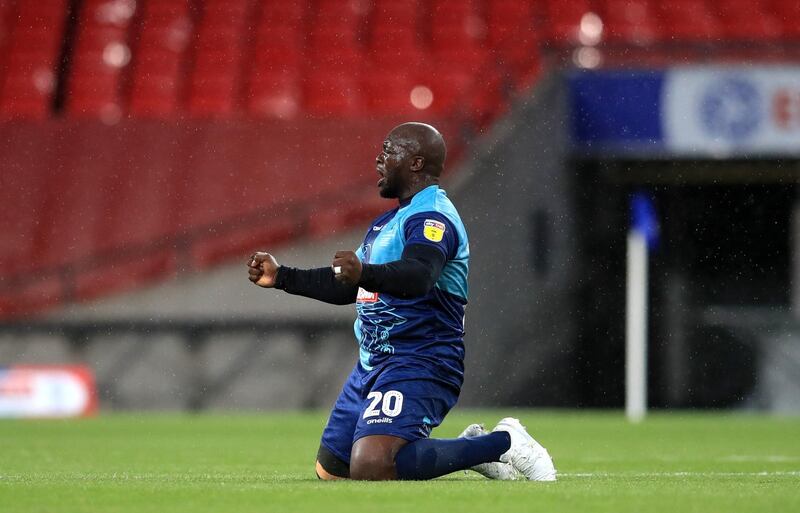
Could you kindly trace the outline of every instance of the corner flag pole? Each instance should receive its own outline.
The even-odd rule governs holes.
[[[636,229],[631,227],[627,239],[627,278],[626,301],[626,417],[633,422],[639,422],[645,417],[647,406],[647,313],[648,263],[647,244],[645,236]]]
[[[643,193],[635,193],[631,199],[631,225],[627,239],[626,321],[626,354],[625,373],[626,377],[625,388],[626,416],[632,422],[638,422],[644,419],[647,411],[647,345],[648,317],[648,267],[649,249],[657,244],[659,228],[654,206],[650,198]]]

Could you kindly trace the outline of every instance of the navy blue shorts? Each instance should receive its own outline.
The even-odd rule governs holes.
[[[389,435],[412,441],[429,437],[432,428],[440,425],[447,413],[457,402],[459,390],[451,384],[434,378],[424,371],[417,373],[418,378],[412,378],[415,369],[409,364],[390,365],[368,372],[357,362],[335,404],[323,433],[321,443],[337,457],[349,464],[353,443],[362,437],[372,435]]]

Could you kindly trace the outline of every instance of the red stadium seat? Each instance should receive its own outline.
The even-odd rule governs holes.
[[[294,28],[300,28],[309,10],[309,4],[308,0],[282,0],[278,1],[261,2],[261,6],[260,23],[271,26],[288,26]]]
[[[121,118],[122,110],[119,98],[119,91],[118,76],[112,75],[90,74],[75,74],[69,81],[70,93],[67,98],[67,112],[76,117],[88,117],[99,118],[109,123],[115,123]]]
[[[247,106],[248,112],[257,116],[280,119],[291,119],[297,116],[302,107],[300,80],[298,72],[283,71],[271,72],[265,69],[265,71],[255,73],[250,79]]]
[[[196,74],[189,94],[188,105],[188,111],[193,117],[210,118],[228,116],[237,110],[236,98],[237,88],[237,77],[213,72],[209,72],[206,76]]]
[[[659,19],[662,23],[662,30],[665,30],[669,40],[676,42],[706,42],[719,41],[722,36],[722,32],[718,19],[705,3],[694,0],[674,0],[668,3],[661,3]]]
[[[431,27],[442,26],[459,26],[471,30],[480,30],[482,27],[470,27],[471,23],[480,25],[481,21],[479,15],[477,2],[473,0],[431,0],[428,4],[428,15]]]
[[[0,83],[1,83],[5,66],[5,61],[7,54],[7,48],[10,42],[10,34],[13,23],[13,16],[15,12],[14,3],[10,0],[0,0]]]
[[[547,0],[545,11],[545,37],[550,44],[558,46],[567,45],[581,44],[580,37],[580,29],[581,21],[586,14],[594,11],[593,7],[588,0],[575,0],[566,2],[559,0]]]
[[[223,117],[238,111],[241,100],[240,93],[242,89],[242,63],[245,52],[245,38],[243,34],[247,28],[246,21],[252,14],[250,1],[246,0],[212,0],[204,5],[203,14],[197,29],[193,51],[194,65],[189,78],[189,95],[187,101],[189,113],[196,117]]]
[[[511,0],[492,0],[487,7],[488,40],[492,49],[489,61],[496,63],[500,70],[503,82],[509,87],[515,90],[526,89],[538,75],[540,68],[540,38],[535,21],[534,11],[530,2]]]
[[[188,0],[146,0],[141,6],[144,16],[150,19],[166,18],[171,19],[184,15],[188,13]]]
[[[345,30],[355,29],[359,28],[368,12],[368,5],[360,1],[338,0],[317,0],[314,6],[312,23],[312,27],[321,26],[329,26],[333,27],[337,26]]]
[[[129,105],[129,112],[134,116],[144,118],[167,118],[178,113],[179,105],[176,96],[177,85],[175,77],[169,76],[151,77],[146,81],[137,82],[132,87]]]
[[[134,82],[138,83],[140,78],[145,79],[150,76],[161,77],[170,77],[177,80],[183,69],[185,64],[182,60],[180,54],[160,47],[144,48],[140,47],[134,66]]]
[[[196,37],[196,51],[199,56],[206,52],[215,52],[219,53],[225,51],[230,52],[231,47],[236,48],[240,46],[242,37],[240,32],[241,28],[237,26],[231,26],[220,24],[211,24],[207,22],[197,28]]]
[[[304,61],[303,53],[298,48],[268,48],[257,48],[253,58],[254,66],[251,71],[251,75],[257,74],[261,71],[271,72],[288,71],[294,71],[299,69]]]
[[[46,25],[53,27],[63,24],[67,10],[68,0],[38,0],[34,2],[20,1],[16,1],[18,21],[28,22],[34,20]]]
[[[144,11],[138,25],[139,38],[133,55],[129,106],[129,112],[135,116],[152,117],[166,117],[177,112],[180,105],[180,94],[184,77],[186,51],[189,41],[192,27],[189,15],[189,0],[150,0],[144,4]]]
[[[250,10],[250,4],[249,0],[205,0],[202,6],[204,19],[215,23],[220,19],[242,19],[248,15]]]
[[[240,56],[233,53],[226,49],[220,49],[212,51],[210,50],[196,54],[193,70],[193,74],[195,78],[205,79],[210,75],[221,73],[237,73],[240,61]]]
[[[96,0],[89,0],[82,3],[79,13],[78,33],[67,83],[66,111],[71,115],[80,116],[98,117],[107,122],[115,122],[120,119],[123,108],[121,93],[122,70],[130,64],[131,52],[128,40],[129,29],[135,12],[135,1],[113,3]]]
[[[780,26],[781,33],[785,39],[795,41],[800,40],[800,25],[797,21],[800,17],[800,3],[795,0],[772,0],[765,5],[769,10],[775,14],[776,19]]]
[[[61,48],[64,24],[66,17],[66,0],[44,0],[40,2],[17,2],[12,6],[16,9],[11,17],[11,7],[4,7],[5,24],[9,27],[7,39],[4,38],[2,51],[4,58],[0,59],[5,72],[0,77],[0,117],[38,119],[46,117],[50,111],[56,86],[56,67]]]
[[[319,71],[310,71],[304,78],[303,88],[305,107],[309,113],[318,116],[343,115],[350,116],[362,112],[362,103],[360,83],[355,74]]]
[[[0,23],[3,23],[4,28],[7,23],[13,15],[16,1],[12,0],[0,0]]]
[[[607,42],[640,45],[648,45],[660,39],[662,35],[659,29],[657,4],[652,0],[604,0],[600,12],[603,24],[603,34],[602,39]]]
[[[170,18],[158,18],[152,19],[144,17],[140,24],[138,40],[139,44],[148,47],[155,47],[176,52],[181,52],[187,47],[191,33],[192,27],[190,19],[186,13],[182,13]]]
[[[430,6],[430,47],[435,59],[446,62],[451,66],[460,66],[466,69],[473,69],[481,63],[485,57],[483,42],[486,28],[483,20],[479,15],[476,3],[472,1],[455,2],[448,0],[434,0]]]
[[[35,53],[45,56],[47,61],[53,63],[57,60],[62,44],[61,35],[53,35],[53,29],[50,25],[34,26],[26,26],[18,20],[15,28],[11,34],[8,47],[8,51],[11,58],[16,53],[24,53],[28,54]],[[34,24],[39,21],[33,21]]]
[[[486,12],[487,32],[487,40],[492,48],[510,48],[517,42],[519,37],[525,37],[534,31],[534,15],[530,3],[524,1],[510,0],[493,0],[488,3]]]
[[[412,77],[399,70],[397,72],[387,73],[365,73],[362,79],[362,88],[364,92],[365,105],[370,113],[378,115],[410,115],[420,112],[410,101],[412,89],[420,83]],[[380,62],[373,65],[374,69],[380,69]]]
[[[433,93],[433,101],[430,107],[430,112],[437,115],[449,115],[463,108],[468,102],[468,95],[474,83],[475,74],[458,66],[450,67],[441,62],[435,69],[431,71],[429,87]]]
[[[359,49],[353,48],[340,48],[333,47],[326,49],[309,50],[304,56],[307,68],[311,70],[318,70],[324,73],[329,74],[341,73],[344,74],[358,74],[363,64],[366,57],[365,53]]]
[[[253,65],[247,72],[247,95],[245,101],[247,111],[255,116],[280,119],[293,119],[303,110],[300,80],[300,70],[306,60],[304,53],[304,41],[306,34],[301,25],[307,10],[306,2],[298,1],[264,3],[260,17],[256,21],[256,35],[253,50]]]
[[[256,48],[269,48],[292,49],[302,50],[306,36],[306,33],[293,26],[283,25],[275,25],[268,23],[262,23],[256,26],[256,37],[255,44]]]
[[[393,26],[382,29],[372,26],[368,39],[367,53],[370,58],[374,59],[376,63],[383,61],[392,63],[398,60],[408,62],[418,62],[424,60],[425,56],[419,33],[412,27],[401,27]]]
[[[51,106],[53,92],[55,88],[55,74],[50,68],[44,66],[39,68],[30,70],[9,70],[4,78],[0,92],[0,118],[44,119],[48,116]]]
[[[416,27],[419,17],[421,16],[419,0],[374,0],[372,11],[369,14],[369,24],[371,28],[376,29],[380,32],[384,29],[395,27]]]
[[[331,63],[342,69],[348,69],[353,66],[357,66],[362,58],[362,46],[357,40],[357,36],[355,32],[343,31],[337,29],[325,28],[319,28],[310,33],[307,51],[311,56],[319,58],[331,55],[338,58]],[[318,61],[310,61],[308,65],[323,66],[330,64],[327,60]],[[349,58],[353,60],[346,60]]]
[[[479,46],[480,42],[477,37],[468,30],[465,26],[459,25],[443,25],[432,29],[431,36],[431,48],[434,53],[442,51],[456,51],[461,48],[467,48],[472,49]]]
[[[726,0],[714,4],[714,12],[720,21],[722,33],[725,38],[732,40],[765,41],[773,41],[782,37],[782,27],[777,18],[771,11],[769,5],[763,0]]]

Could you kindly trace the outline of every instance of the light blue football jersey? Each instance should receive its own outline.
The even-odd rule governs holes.
[[[377,218],[371,225],[357,254],[363,263],[382,264],[399,260],[407,244],[425,244],[438,248],[447,259],[438,281],[430,292],[422,297],[406,299],[359,289],[356,304],[358,316],[353,326],[360,348],[360,363],[368,371],[388,361],[399,361],[404,357],[411,357],[454,373],[451,380],[459,387],[463,378],[463,358],[464,312],[468,295],[468,273],[469,247],[467,234],[458,212],[443,190],[437,185],[432,185],[419,192],[408,200]]]

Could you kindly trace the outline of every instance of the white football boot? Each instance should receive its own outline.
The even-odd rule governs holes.
[[[518,474],[511,463],[504,462],[488,462],[471,467],[471,469],[489,479],[496,480],[517,480]],[[459,438],[466,438],[480,436],[489,434],[481,424],[470,424],[459,436]]]
[[[509,433],[511,440],[511,447],[507,452],[500,456],[500,461],[511,463],[515,469],[527,479],[533,481],[556,481],[556,470],[548,451],[529,435],[518,419],[509,417],[500,420],[493,431],[505,431]]]

